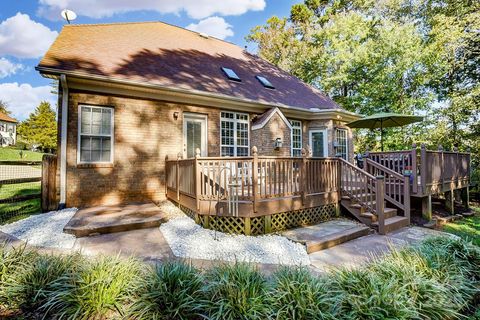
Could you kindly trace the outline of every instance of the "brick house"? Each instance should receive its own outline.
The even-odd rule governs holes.
[[[17,130],[16,132],[17,121],[6,114],[0,112],[0,145],[3,147],[16,144],[16,140]]]
[[[217,157],[240,157],[251,156],[251,147],[256,146],[260,156],[301,157],[302,149],[310,149],[313,157],[341,157],[351,162],[353,158],[352,132],[345,124],[360,117],[343,109],[323,93],[258,57],[231,43],[160,22],[83,25],[66,25],[36,68],[45,77],[59,80],[59,186],[60,204],[81,207],[104,204],[116,204],[137,201],[162,201],[166,195],[165,158],[181,155],[185,158],[193,158],[198,147],[202,156]]]

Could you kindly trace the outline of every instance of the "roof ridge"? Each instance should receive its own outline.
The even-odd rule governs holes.
[[[141,24],[162,24],[176,28],[186,31],[198,34],[199,36],[203,33],[192,30],[186,29],[187,28],[183,27],[170,23],[157,20],[159,21],[143,21],[121,22],[98,23],[73,24],[67,24],[62,27],[80,27],[87,26],[85,27],[92,26],[109,26],[120,25]],[[242,49],[244,49],[243,48],[233,42],[222,39],[220,39],[214,36],[207,34],[209,39],[211,38],[215,40],[230,44],[238,47]]]

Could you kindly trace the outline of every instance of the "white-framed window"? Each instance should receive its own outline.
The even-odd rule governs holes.
[[[302,122],[298,120],[290,120],[290,121],[292,128],[292,149],[291,153],[293,157],[299,157],[301,156],[302,148]]]
[[[347,129],[337,128],[336,131],[336,156],[344,159],[347,160],[348,154],[348,134]]]
[[[239,113],[222,111],[220,119],[220,149],[221,156],[249,156],[249,115],[244,113]]]
[[[113,163],[113,150],[114,110],[110,107],[103,107],[84,105],[79,105],[79,128],[78,151],[77,163]]]

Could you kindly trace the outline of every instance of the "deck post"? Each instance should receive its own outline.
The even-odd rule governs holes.
[[[467,184],[467,187],[461,189],[461,195],[463,204],[466,210],[467,209],[468,211],[469,207],[469,187]]]
[[[423,196],[427,193],[426,183],[427,167],[427,162],[426,164],[427,158],[427,152],[426,147],[424,143],[422,143],[421,146],[421,155],[420,159],[421,163],[420,177],[421,183],[421,190]]]
[[[443,147],[444,146],[440,145],[438,146],[438,150],[440,154],[440,175],[441,189],[439,190],[443,191],[444,183],[444,158]]]
[[[454,189],[452,188],[450,188],[450,190],[444,193],[445,199],[445,205],[447,209],[451,214],[452,215],[454,215],[455,211],[454,212],[455,204],[455,200]]]
[[[199,148],[196,148],[195,152],[194,173],[195,197],[197,214],[200,214],[200,200],[201,188],[200,181],[201,183],[201,178],[200,174],[201,174],[199,166],[199,162],[200,152],[201,152]]]
[[[302,204],[302,208],[305,204],[305,199],[306,181],[307,179],[306,174],[306,170],[307,152],[304,148],[302,148],[301,153],[302,157],[302,161],[300,171],[300,189]]]
[[[244,220],[244,229],[245,235],[251,235],[251,218],[249,217],[245,217]]]
[[[179,161],[181,157],[181,154],[179,153],[177,154],[176,167],[176,185],[177,201],[179,201],[180,196],[179,183],[180,185],[179,166]]]
[[[384,190],[385,192],[384,177],[382,176],[377,176],[376,179],[376,211],[378,219],[378,222],[379,234],[384,235],[386,234],[385,226],[384,205]]]
[[[339,217],[341,212],[340,203],[342,199],[342,190],[341,186],[342,180],[342,176],[341,163],[339,159],[336,159],[336,163],[337,167],[336,166],[337,171],[336,173],[337,175],[336,180],[337,194],[338,200],[337,198],[336,209],[336,213],[337,217]]]
[[[271,226],[271,222],[272,216],[270,215],[265,215],[264,218],[264,230],[265,234],[271,233],[272,229]]]
[[[409,185],[410,179],[410,175],[406,174],[404,176],[404,215],[408,220],[409,225],[410,223],[410,209],[411,211],[410,204],[410,183]]]
[[[411,158],[412,156],[411,163],[412,181],[412,192],[417,195],[418,189],[418,177],[417,158],[417,147],[416,143],[413,143],[412,145]]]
[[[257,205],[259,200],[258,179],[258,150],[256,146],[253,146],[252,149],[253,162],[252,165],[252,182],[253,202],[253,212],[256,213],[257,211]]]
[[[422,197],[422,216],[429,221],[433,220],[432,219],[432,199],[430,194],[425,197]]]

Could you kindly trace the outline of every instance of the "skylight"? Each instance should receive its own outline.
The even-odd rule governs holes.
[[[266,77],[260,76],[256,76],[257,79],[264,87],[272,89],[276,89],[275,88],[270,82],[270,81],[265,78]]]
[[[236,81],[240,82],[241,81],[240,77],[231,69],[229,68],[221,67],[222,70],[230,80]]]

